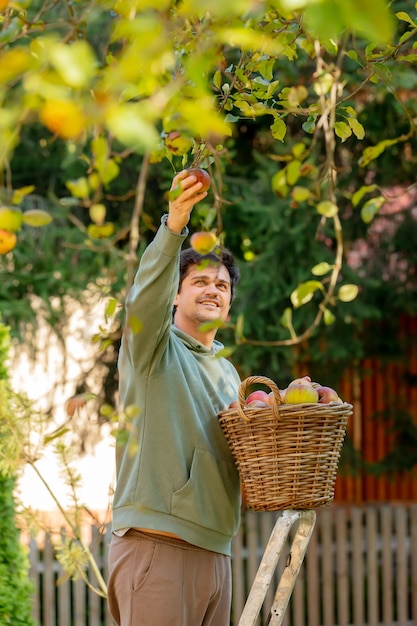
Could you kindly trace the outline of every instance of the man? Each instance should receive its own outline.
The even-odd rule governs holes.
[[[220,257],[213,254],[202,257],[192,249],[180,250],[188,232],[187,225],[194,205],[207,196],[196,177],[182,171],[174,177],[171,189],[180,188],[180,194],[170,202],[168,216],[164,216],[157,234],[142,256],[134,284],[126,300],[127,319],[119,357],[120,401],[125,410],[134,416],[128,426],[128,439],[117,449],[117,481],[113,506],[113,533],[109,555],[108,603],[117,626],[229,626],[231,597],[230,543],[240,523],[240,496],[239,477],[216,415],[236,398],[240,379],[230,361],[215,355],[223,345],[215,340],[216,326],[203,323],[227,319],[239,274],[231,254],[222,248]]]

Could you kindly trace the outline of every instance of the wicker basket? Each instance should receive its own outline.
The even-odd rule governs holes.
[[[348,419],[352,412],[352,405],[347,403],[282,404],[279,388],[271,379],[261,376],[252,376],[242,381],[239,390],[239,407],[219,412],[219,421],[234,457],[246,495],[247,505],[250,509],[258,511],[269,511],[291,509],[311,509],[320,507],[330,502],[334,496],[334,488],[341,448],[346,431]],[[246,388],[255,383],[262,383],[272,390],[275,400],[271,407],[249,407],[245,405]]]

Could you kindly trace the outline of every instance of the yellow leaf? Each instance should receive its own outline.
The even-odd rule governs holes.
[[[0,229],[13,232],[20,230],[23,222],[23,216],[22,212],[18,209],[13,208],[5,206],[0,206]]]
[[[32,193],[34,191],[35,187],[34,185],[27,185],[29,186],[22,187],[18,189],[13,190],[13,194],[12,203],[15,205],[19,205],[22,201],[25,196]]]
[[[86,41],[76,41],[71,45],[59,42],[53,43],[48,47],[49,58],[65,83],[70,86],[76,88],[81,88],[89,85],[96,71],[96,61],[92,49]]]
[[[23,212],[23,222],[28,225],[34,227],[41,227],[47,225],[51,223],[53,219],[51,215],[47,212],[43,210],[39,209],[31,209]]]
[[[113,223],[105,223],[101,225],[92,224],[88,225],[87,230],[89,236],[94,239],[104,239],[108,238],[113,234],[115,229]]]
[[[145,112],[138,104],[129,104],[125,103],[112,107],[107,113],[106,118],[106,122],[109,129],[123,144],[141,150],[151,151],[158,146],[160,137],[154,125],[150,119],[147,111]]]
[[[33,59],[28,49],[21,47],[17,47],[4,51],[2,51],[0,55],[0,83],[4,84],[14,79],[29,69],[33,64]]]
[[[88,198],[89,194],[89,184],[87,178],[81,177],[73,180],[66,181],[65,185],[72,195],[77,198]]]
[[[90,206],[89,210],[89,214],[91,219],[94,223],[98,225],[103,225],[106,214],[106,208],[104,204],[99,203],[95,203]]]
[[[87,123],[82,109],[74,102],[67,100],[51,100],[44,103],[40,110],[40,120],[50,131],[66,139],[75,139],[79,137],[83,131]]]

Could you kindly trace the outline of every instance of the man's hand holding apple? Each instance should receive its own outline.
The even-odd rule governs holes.
[[[173,177],[171,188],[171,198],[169,202],[169,213],[167,221],[167,226],[172,232],[180,234],[189,221],[191,212],[195,204],[204,199],[207,195],[207,191],[203,189],[203,182],[199,181],[197,176],[188,172],[187,170],[183,170]],[[179,194],[174,193],[179,189]]]

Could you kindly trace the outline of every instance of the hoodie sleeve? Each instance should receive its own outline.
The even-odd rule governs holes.
[[[132,286],[127,296],[125,304],[126,314],[126,320],[121,349],[134,366],[142,371],[152,363],[155,354],[168,338],[172,322],[172,315],[173,305],[178,288],[179,278],[179,254],[183,243],[189,232],[185,228],[181,234],[172,233],[166,225],[167,216],[165,214],[153,241],[149,245],[143,254]]]

